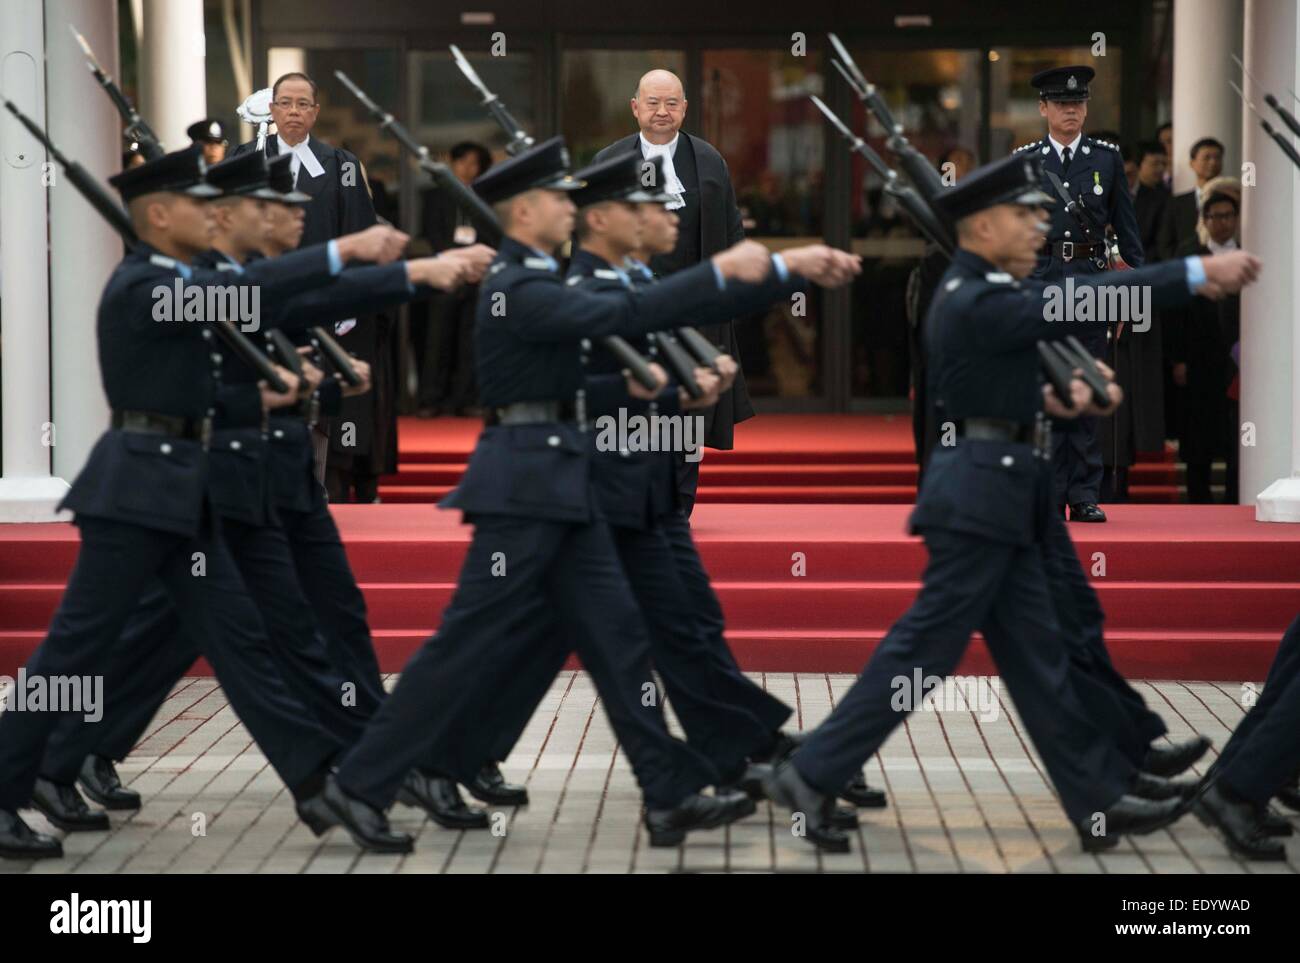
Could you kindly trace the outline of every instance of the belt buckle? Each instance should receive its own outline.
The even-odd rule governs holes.
[[[1063,261],[1071,261],[1074,257],[1074,242],[1070,241],[1062,241],[1061,244],[1062,247],[1061,254]]]

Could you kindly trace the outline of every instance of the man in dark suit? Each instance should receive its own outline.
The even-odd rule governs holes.
[[[1151,263],[1160,259],[1158,251],[1158,235],[1171,194],[1163,179],[1169,162],[1163,148],[1157,141],[1139,143],[1137,150],[1137,186],[1134,193],[1134,206],[1146,263]]]
[[[1172,196],[1166,209],[1160,230],[1158,245],[1162,259],[1174,257],[1177,251],[1188,239],[1196,236],[1196,228],[1203,199],[1203,188],[1212,179],[1219,176],[1222,170],[1224,148],[1221,142],[1211,137],[1204,137],[1195,142],[1190,151],[1190,166],[1196,176],[1196,187],[1191,191]]]
[[[419,369],[419,406],[421,415],[453,414],[464,415],[477,404],[477,390],[474,375],[473,333],[477,286],[470,285],[444,296],[435,296],[427,302],[428,311],[427,330],[412,333],[416,340]],[[435,252],[474,244],[478,239],[475,229],[461,207],[445,190],[433,187],[423,194],[422,232]],[[467,186],[491,167],[491,155],[487,148],[475,142],[465,141],[451,147],[449,167],[459,180]]]
[[[354,154],[310,136],[319,114],[316,84],[307,74],[292,72],[279,77],[272,86],[271,114],[278,132],[266,139],[265,150],[269,157],[290,153],[296,189],[313,197],[306,210],[302,247],[319,243],[372,226],[377,218],[362,166]],[[393,371],[389,362],[391,320],[380,316],[360,324],[340,322],[340,344],[371,365],[373,391],[345,400],[338,418],[317,425],[317,474],[326,484],[331,501],[349,501],[371,502],[377,498],[378,476],[385,458],[388,420],[384,407],[391,404]],[[257,149],[254,141],[236,146],[231,156]],[[328,437],[328,474],[324,439]]]
[[[679,239],[673,253],[654,258],[650,268],[659,276],[685,269],[744,239],[743,223],[726,163],[715,148],[702,139],[680,131],[688,107],[680,78],[666,70],[652,70],[642,77],[630,105],[641,131],[617,141],[596,154],[597,162],[621,153],[639,150],[643,157],[663,156],[666,186],[678,198],[672,206],[679,218]],[[734,447],[734,425],[754,415],[743,376],[739,371],[732,388],[721,396],[718,404],[705,413],[705,445],[726,450]],[[678,483],[686,513],[689,517],[695,503],[700,461],[690,462],[679,456]],[[733,322],[701,327],[702,333],[739,362],[740,358]]]
[[[1182,309],[1165,315],[1172,379],[1183,391],[1183,421],[1180,428],[1180,457],[1187,465],[1188,502],[1211,503],[1211,466],[1216,457],[1226,459],[1225,504],[1238,503],[1237,464],[1237,405],[1227,394],[1237,368],[1230,354],[1240,335],[1240,298],[1232,295],[1216,302],[1200,297]],[[1237,249],[1238,201],[1229,193],[1214,193],[1205,200],[1202,212],[1209,243],[1203,246],[1195,236],[1185,241],[1179,252],[1183,255],[1206,255]]]

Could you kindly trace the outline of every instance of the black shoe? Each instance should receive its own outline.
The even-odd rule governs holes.
[[[1101,835],[1094,835],[1093,826],[1099,824],[1089,817],[1082,820],[1076,826],[1084,852],[1098,852],[1115,847],[1123,834],[1143,835],[1170,825],[1187,812],[1187,805],[1180,797],[1158,801],[1148,800],[1125,794],[1107,810],[1100,814]]]
[[[85,794],[107,810],[140,810],[142,803],[139,792],[123,787],[113,761],[93,754],[86,757],[78,775],[78,781]]]
[[[1138,770],[1129,788],[1129,794],[1138,798],[1156,801],[1171,799],[1189,800],[1195,795],[1200,785],[1200,781],[1193,779],[1176,780],[1163,778]]]
[[[857,810],[852,806],[837,805],[833,805],[828,822],[835,829],[847,830],[857,829],[860,825]]]
[[[864,776],[860,773],[841,790],[839,797],[844,800],[859,808],[885,808],[888,804],[887,796],[884,790],[876,789],[869,786],[866,781]]]
[[[406,805],[422,809],[441,827],[455,830],[488,828],[490,820],[486,811],[469,807],[461,796],[456,782],[446,777],[425,775],[413,769],[408,775],[396,799]]]
[[[14,811],[0,808],[0,858],[16,860],[30,860],[62,857],[63,853],[61,842],[56,838],[36,832]]]
[[[807,784],[789,761],[776,768],[770,779],[765,782],[765,789],[770,799],[794,813],[802,814],[804,834],[818,849],[829,852],[843,853],[849,851],[849,838],[834,825],[835,802],[833,798],[822,794]]]
[[[335,775],[331,773],[327,778],[325,788],[321,796],[335,823],[345,828],[356,844],[367,851],[382,853],[409,853],[413,851],[413,839],[408,834],[394,831],[390,828],[386,815],[365,802],[349,796],[339,786]]]
[[[1083,502],[1070,505],[1070,513],[1069,520],[1075,522],[1101,523],[1107,521],[1106,514],[1094,503]]]
[[[1294,833],[1294,828],[1289,819],[1266,805],[1260,812],[1261,827],[1268,836],[1275,837],[1291,837]]]
[[[743,772],[738,778],[725,782],[717,787],[718,794],[733,793],[742,793],[752,800],[757,801],[766,798],[762,783],[770,775],[772,767],[769,763],[748,763]]]
[[[1207,736],[1198,735],[1190,739],[1165,746],[1154,746],[1150,747],[1140,768],[1144,772],[1167,778],[1179,775],[1196,763],[1210,748],[1212,741]]]
[[[339,824],[328,804],[323,792],[306,798],[295,803],[295,809],[299,818],[310,830],[315,836],[320,837],[331,828]]]
[[[689,831],[700,829],[712,829],[732,823],[756,811],[755,802],[743,793],[729,792],[710,796],[694,793],[687,797],[676,807],[669,809],[647,809],[644,820],[652,847],[667,847],[681,845]]]
[[[1295,812],[1300,812],[1300,787],[1295,785],[1291,785],[1278,790],[1274,797],[1283,805]]]
[[[1216,829],[1232,852],[1245,859],[1264,861],[1281,861],[1285,859],[1285,850],[1282,844],[1269,837],[1263,825],[1257,808],[1250,801],[1229,799],[1221,785],[1215,783],[1203,792],[1192,805],[1197,816],[1207,827]]]
[[[42,813],[56,827],[70,833],[79,832],[107,831],[112,827],[108,815],[104,810],[92,810],[73,785],[59,785],[39,776],[33,787],[31,803],[33,807]]]
[[[489,762],[483,766],[472,782],[467,784],[466,788],[473,797],[489,805],[506,806],[528,806],[529,798],[527,788],[521,785],[507,783],[497,763]]]

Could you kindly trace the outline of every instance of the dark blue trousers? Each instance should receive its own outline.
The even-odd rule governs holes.
[[[356,688],[357,706],[367,718],[374,714],[386,696],[370,630],[365,600],[352,571],[336,524],[329,510],[321,487],[313,482],[311,507],[306,513],[279,507],[278,512],[291,552],[299,583],[324,637],[331,662]]]
[[[605,522],[568,523],[499,516],[475,516],[475,531],[454,596],[444,615],[441,627],[408,662],[393,693],[386,699],[361,740],[342,758],[337,777],[345,791],[382,809],[390,806],[407,771],[422,760],[445,757],[435,768],[467,783],[485,762],[482,742],[469,736],[493,725],[504,695],[497,680],[520,674],[532,676],[518,683],[533,692],[552,682],[556,669],[553,654],[539,648],[535,631],[522,631],[521,619],[547,610],[591,674],[605,711],[650,807],[673,807],[689,794],[718,780],[717,772],[702,755],[669,735],[654,687],[648,637]]]
[[[339,747],[308,718],[281,679],[257,613],[222,539],[210,535],[190,538],[110,520],[85,517],[78,519],[82,540],[78,558],[46,639],[26,665],[28,676],[110,675],[114,648],[145,590],[157,578],[184,628],[213,667],[232,706],[284,782],[292,788],[319,774]],[[0,718],[0,807],[17,808],[27,804],[50,734],[63,716],[55,712],[6,711]],[[203,574],[196,574],[196,552],[203,561]]]
[[[1222,781],[1237,794],[1263,805],[1280,789],[1294,782],[1300,770],[1300,616],[1296,617],[1283,636],[1265,682],[1264,691],[1240,722],[1221,752],[1215,766]]]
[[[721,667],[692,619],[692,598],[678,574],[672,547],[662,529],[641,530],[617,527],[611,530],[619,559],[649,633],[652,661],[690,746],[709,758],[724,783],[740,778],[748,758],[768,748],[774,740],[773,728],[753,716],[735,695],[749,696],[746,687],[760,688],[740,675],[746,686],[737,686],[732,673]],[[538,652],[549,652],[552,669],[534,676],[519,675],[501,680],[502,694],[498,702],[499,712],[482,731],[492,737],[483,759],[505,760],[572,649],[568,639],[544,618],[526,623],[536,633]],[[528,685],[548,675],[545,685]]]
[[[1163,719],[1149,708],[1142,697],[1114,666],[1104,641],[1104,614],[1099,599],[1080,562],[1066,524],[1058,515],[1052,514],[1048,520],[1043,545],[1044,562],[1049,580],[1052,600],[1068,649],[1076,689],[1096,726],[1110,736],[1128,761],[1140,769],[1151,742],[1168,732]]]
[[[929,557],[919,597],[884,638],[853,687],[792,758],[799,773],[812,786],[832,796],[855,775],[919,701],[919,693],[896,709],[900,680],[952,674],[975,631],[980,630],[1069,817],[1076,822],[1108,808],[1125,792],[1135,770],[1092,724],[1073,687],[1068,653],[1055,617],[1039,546],[1020,547],[944,530],[924,532]]]
[[[335,669],[298,580],[285,532],[274,526],[254,526],[222,518],[223,539],[265,627],[280,677],[309,714],[342,746],[358,739],[373,710],[368,699],[358,698],[358,685]],[[79,724],[75,717],[66,718],[50,741],[40,769],[43,776],[63,784],[71,784],[88,753],[119,759],[131,750],[173,687],[200,654],[165,592],[155,589],[147,593],[131,616],[114,651],[115,681],[102,726]]]

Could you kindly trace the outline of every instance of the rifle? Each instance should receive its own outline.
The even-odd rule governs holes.
[[[811,95],[811,99],[823,114],[850,143],[850,149],[864,157],[884,182],[884,191],[895,200],[925,237],[940,248],[950,259],[955,251],[955,244],[950,230],[942,219],[932,208],[929,200],[912,187],[901,183],[898,175],[869,144],[854,134],[842,120],[816,95]]]
[[[904,171],[925,200],[930,201],[944,189],[941,178],[932,164],[905,136],[903,126],[897,122],[877,88],[868,82],[845,47],[834,33],[829,33],[828,37],[840,59],[831,61],[868,110],[886,130],[887,137],[886,144],[897,156]]]
[[[523,152],[535,145],[535,139],[526,133],[501,102],[499,98],[489,90],[457,46],[453,44],[450,48],[452,55],[463,74],[484,97],[482,103],[507,136],[506,152],[512,156]],[[601,343],[630,371],[635,379],[645,388],[654,389],[658,383],[649,367],[649,362],[624,339],[616,335],[601,339]],[[495,232],[498,237],[502,234],[494,215]]]
[[[334,337],[321,326],[315,326],[308,329],[313,344],[337,374],[352,388],[362,385],[362,378],[351,363],[351,358]]]
[[[447,190],[472,221],[479,235],[494,240],[502,236],[500,225],[492,210],[482,199],[459,180],[447,165],[434,160],[426,147],[417,143],[406,128],[365,93],[341,70],[335,70],[335,75],[353,94],[377,122],[380,129],[389,133],[403,149],[414,157],[418,166],[432,177],[439,188]]]
[[[449,48],[458,67],[467,79],[484,97],[481,106],[486,107],[493,118],[507,135],[506,152],[512,157],[534,146],[535,139],[526,133],[505,107],[498,97],[487,88],[475,70],[456,45],[452,44]]]
[[[136,142],[146,161],[154,160],[164,155],[165,149],[151,128],[110,76],[102,69],[92,49],[84,37],[70,24],[70,30],[83,51],[90,71],[113,103],[125,123],[124,136]]]
[[[45,133],[13,103],[6,99],[3,105],[43,146],[48,153],[63,169],[68,180],[84,198],[121,236],[128,251],[135,248],[139,241],[127,213],[81,165],[62,154]],[[257,372],[258,377],[266,381],[276,392],[283,393],[288,387],[269,360],[226,318],[214,322],[216,332],[232,351]]]

